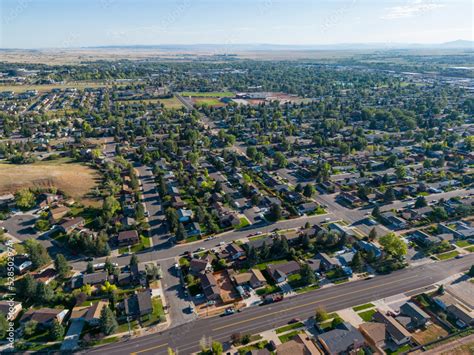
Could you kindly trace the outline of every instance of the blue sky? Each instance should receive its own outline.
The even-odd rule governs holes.
[[[226,45],[248,43],[301,44],[367,43],[375,42],[396,43],[438,43],[460,39],[473,40],[473,6],[470,0],[174,0],[0,0],[0,48],[65,48],[87,46],[116,45],[191,44],[213,43]]]

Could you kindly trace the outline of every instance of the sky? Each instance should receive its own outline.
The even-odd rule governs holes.
[[[439,43],[461,39],[473,41],[473,1],[469,0],[173,0],[0,0],[0,48],[70,48],[96,46],[121,45],[200,44],[252,44],[256,43],[306,45],[352,43]]]

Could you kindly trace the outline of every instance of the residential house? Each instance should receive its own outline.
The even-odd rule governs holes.
[[[325,271],[331,270],[337,267],[341,267],[342,266],[340,262],[335,258],[331,257],[325,253],[320,252],[316,254],[315,259],[320,260],[321,266],[321,268]]]
[[[362,240],[357,243],[358,247],[368,253],[370,252],[374,255],[376,259],[378,259],[382,256],[382,252],[381,249],[374,244],[370,242],[367,242]]]
[[[407,224],[405,220],[399,217],[394,213],[390,211],[389,211],[382,213],[380,216],[385,224],[386,224],[397,230],[406,228]]]
[[[108,306],[108,300],[101,300],[93,303],[89,306],[84,306],[74,307],[71,314],[70,320],[74,320],[78,319],[83,320],[89,324],[93,326],[98,325],[100,321],[100,317],[102,309]]]
[[[152,299],[152,294],[150,289],[146,289],[146,290],[138,292],[123,301],[122,306],[124,310],[126,315],[135,318],[140,318],[147,315],[151,314],[153,312]]]
[[[401,346],[410,342],[411,338],[411,334],[398,322],[392,317],[386,315],[378,310],[373,316],[374,321],[382,323],[386,325],[387,334],[389,339],[394,342],[397,346]]]
[[[196,275],[202,273],[209,272],[207,271],[212,271],[212,266],[210,261],[206,259],[199,259],[193,258],[190,262],[190,272]]]
[[[474,311],[466,306],[459,303],[457,303],[447,307],[447,312],[455,319],[458,326],[462,328],[474,325]]]
[[[194,222],[186,225],[186,234],[188,237],[195,236],[201,236],[202,234],[202,232],[199,223],[195,222]]]
[[[386,345],[386,324],[382,323],[372,322],[368,322],[360,325],[359,328],[360,331],[365,338],[368,344],[375,350],[383,354],[383,349]]]
[[[245,251],[239,245],[235,243],[230,243],[225,248],[228,253],[232,259],[232,260],[236,260],[240,258],[245,255]]]
[[[276,354],[279,355],[322,355],[323,353],[305,333],[299,333],[290,340],[281,344],[276,347]]]
[[[40,309],[30,309],[21,317],[20,322],[23,325],[30,321],[36,321],[40,326],[47,327],[51,326],[55,320],[61,323],[70,311],[66,309],[60,309],[42,308]]]
[[[249,272],[241,273],[237,274],[237,273],[231,276],[233,280],[237,286],[241,286],[248,285],[254,289],[257,289],[266,286],[267,282],[260,270],[256,269],[250,269]]]
[[[80,217],[74,217],[76,218],[69,219],[63,222],[59,225],[59,229],[63,232],[67,234],[74,230],[74,229],[79,228],[84,226],[85,222],[84,218]]]
[[[430,320],[430,316],[419,307],[412,302],[405,302],[400,308],[400,314],[402,315],[396,317],[396,320],[400,322],[406,329],[411,330],[417,329],[425,326],[428,321]]]
[[[65,206],[57,206],[50,208],[48,216],[49,216],[50,223],[55,224],[58,222],[70,212],[69,208]]]
[[[317,336],[319,342],[322,346],[324,350],[331,354],[339,354],[352,353],[356,352],[365,345],[365,341],[363,336],[360,331],[355,328],[350,324],[346,322],[341,324],[335,329],[329,331]]]
[[[178,218],[179,222],[183,223],[187,222],[191,220],[193,216],[193,212],[190,210],[184,209],[180,209],[176,212],[178,213]]]
[[[307,202],[309,203],[304,203],[299,205],[297,208],[299,214],[301,215],[314,212],[317,208],[318,207],[316,203],[312,202]]]
[[[122,231],[118,233],[117,240],[119,246],[125,246],[132,245],[136,244],[140,242],[140,239],[137,231],[135,230],[129,230],[125,231]]]
[[[211,273],[206,273],[204,274],[200,274],[201,284],[201,286],[205,295],[208,300],[213,301],[217,301],[221,299],[220,290],[220,288],[213,274]]]
[[[268,264],[266,271],[273,279],[276,283],[280,283],[286,281],[289,276],[295,274],[299,272],[301,268],[299,264],[295,261],[290,261],[283,264]]]
[[[22,306],[21,302],[11,301],[0,301],[0,313],[2,313],[6,316],[8,321],[14,321],[22,310]]]
[[[18,274],[22,274],[26,272],[32,268],[32,263],[30,259],[25,255],[15,255],[14,258],[13,265],[14,269]]]

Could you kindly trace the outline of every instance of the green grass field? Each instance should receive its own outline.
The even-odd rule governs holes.
[[[455,250],[453,251],[441,254],[437,254],[436,257],[440,260],[447,260],[455,257],[460,254],[459,253],[459,252]]]
[[[197,92],[185,91],[187,92],[182,92],[179,94],[183,96],[200,97],[212,97],[218,98],[225,97],[234,97],[234,93],[228,91],[222,92]]]
[[[371,303],[366,303],[368,304],[365,304],[354,307],[353,308],[354,311],[357,312],[361,311],[366,309],[375,307],[375,305]]]
[[[289,324],[285,326],[279,328],[274,331],[278,334],[280,334],[286,332],[290,330],[291,330],[303,327],[303,323],[299,322],[296,323],[290,324]]]
[[[371,321],[373,316],[373,315],[377,312],[373,309],[359,313],[357,314],[366,322],[367,322]]]

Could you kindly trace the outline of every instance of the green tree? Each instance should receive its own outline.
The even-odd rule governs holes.
[[[35,197],[33,193],[27,188],[23,188],[25,189],[18,190],[15,194],[15,201],[17,206],[21,209],[26,210],[32,208],[35,204]]]
[[[0,339],[4,339],[5,338],[9,328],[9,323],[6,318],[5,313],[4,315],[1,311],[0,313]]]
[[[388,234],[379,238],[379,242],[383,247],[386,252],[396,257],[401,257],[407,254],[407,250],[408,250],[406,243],[400,238],[392,232],[393,233],[388,233]]]
[[[371,241],[373,241],[377,239],[377,232],[375,228],[372,228],[370,232],[369,233],[368,239]]]
[[[401,165],[400,165],[396,167],[395,173],[398,179],[400,180],[406,177],[407,175],[406,169],[405,166]]]
[[[26,249],[33,266],[35,269],[46,264],[51,260],[44,246],[37,241],[33,239],[27,239],[24,244],[25,248]]]
[[[38,219],[35,223],[35,228],[39,231],[44,232],[50,229],[51,225],[50,225],[49,221],[48,221],[44,219]]]
[[[92,261],[90,261],[87,263],[86,272],[87,274],[94,273],[95,270],[93,265]]]
[[[103,213],[106,218],[110,218],[114,216],[116,212],[120,209],[120,204],[114,196],[107,196],[104,201],[102,209]]]
[[[311,184],[307,184],[304,188],[303,193],[304,196],[308,198],[310,198],[314,193],[314,188]]]
[[[317,308],[315,314],[315,318],[316,322],[320,323],[326,321],[329,317],[329,316],[327,312],[324,308],[324,307],[321,306]]]
[[[474,266],[473,264],[470,268],[469,273],[468,271],[468,275],[471,277],[474,277]]]
[[[181,223],[179,223],[176,232],[175,236],[177,241],[181,241],[185,239],[186,239],[187,235],[186,231],[183,224]]]
[[[34,297],[35,294],[36,296],[37,283],[34,279],[30,274],[27,274],[21,279],[16,283],[16,288],[18,296],[23,299],[29,299],[30,297]]]
[[[216,341],[213,341],[211,345],[211,354],[214,355],[221,355],[223,352],[223,346],[220,342]]]
[[[306,285],[311,285],[317,282],[316,277],[314,272],[310,267],[308,264],[304,264],[301,268],[301,269],[300,273],[302,282]]]
[[[58,341],[62,340],[65,330],[63,326],[56,320],[55,319],[51,330],[51,336],[52,340],[57,341]]]
[[[274,161],[277,167],[280,168],[285,168],[287,165],[288,164],[286,158],[284,154],[280,152],[276,152],[274,156]]]
[[[133,254],[130,259],[129,266],[130,264],[130,267],[138,265],[138,256],[137,258],[136,254]]]
[[[276,203],[275,203],[271,205],[269,213],[269,217],[274,221],[278,221],[282,216],[282,209],[280,205]]]
[[[108,335],[112,334],[116,332],[118,328],[118,324],[115,316],[112,310],[108,307],[103,307],[101,311],[100,320],[99,322],[101,331],[106,335]]]
[[[380,210],[379,206],[377,205],[373,208],[372,212],[372,216],[377,219],[379,218],[381,213]]]
[[[36,291],[36,299],[37,303],[47,303],[51,302],[54,297],[54,292],[50,286],[44,283],[40,282],[37,286]]]
[[[414,206],[417,209],[422,208],[427,206],[427,202],[425,197],[423,196],[418,196],[416,200]]]
[[[24,334],[28,337],[30,337],[36,333],[38,322],[34,320],[29,320],[24,326],[23,330]]]
[[[70,270],[70,267],[65,257],[61,254],[57,254],[54,262],[55,268],[60,278],[65,278],[67,277]]]

